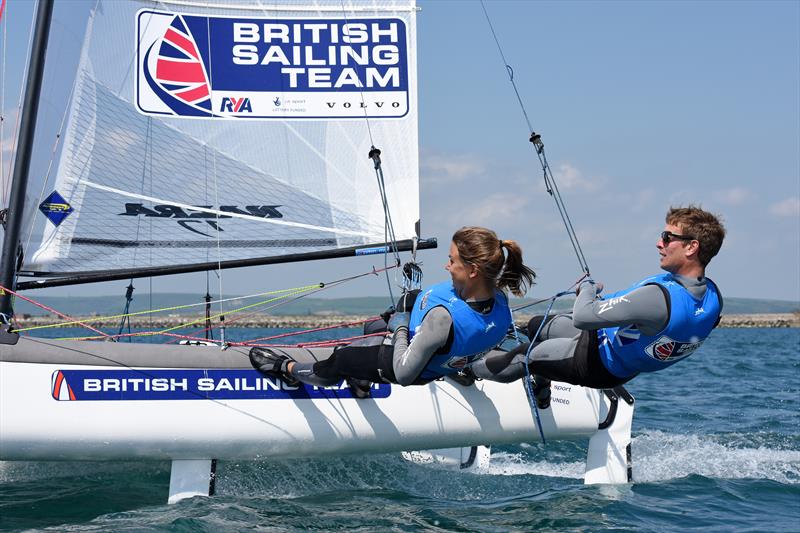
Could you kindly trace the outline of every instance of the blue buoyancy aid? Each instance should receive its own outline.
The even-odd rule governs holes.
[[[598,330],[598,339],[601,359],[607,369],[617,377],[629,377],[641,372],[650,372],[663,369],[690,355],[697,350],[716,325],[722,309],[721,296],[715,284],[707,278],[707,286],[705,294],[700,300],[696,298],[669,273],[665,273],[642,280],[625,290],[605,296],[604,301],[621,298],[637,288],[647,285],[658,285],[663,288],[668,296],[669,316],[667,325],[659,332],[653,335],[645,335],[633,324],[628,326],[610,327]]]
[[[409,338],[413,339],[428,312],[438,306],[444,307],[450,314],[453,324],[453,341],[448,352],[435,354],[420,374],[422,380],[431,380],[446,375],[456,373],[468,366],[502,341],[512,322],[507,297],[500,291],[495,291],[495,300],[492,310],[487,314],[482,314],[475,310],[457,295],[451,281],[432,286],[417,297],[411,314],[409,326]]]

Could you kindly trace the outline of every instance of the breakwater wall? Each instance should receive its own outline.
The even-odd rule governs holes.
[[[249,328],[321,328],[361,322],[372,317],[352,315],[316,315],[294,316],[271,316],[266,315],[237,319],[233,317],[225,322],[226,327]],[[749,314],[723,315],[719,326],[726,328],[800,328],[800,312],[793,313]],[[177,315],[165,316],[154,315],[152,318],[145,316],[134,317],[131,321],[132,328],[165,329],[195,322],[186,328],[205,329],[205,321],[200,317],[194,317]],[[17,327],[22,329],[30,327],[54,325],[65,322],[61,318],[50,316],[17,316]],[[74,318],[94,327],[114,328],[119,324],[119,319],[104,323],[98,322],[97,317]],[[531,317],[524,315],[516,315],[517,323],[523,327]],[[214,328],[221,326],[218,320],[211,323]],[[77,323],[68,327],[81,327]],[[358,324],[351,327],[359,327]]]

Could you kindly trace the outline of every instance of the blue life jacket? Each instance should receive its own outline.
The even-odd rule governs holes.
[[[669,316],[667,325],[655,335],[644,335],[635,325],[598,329],[598,338],[600,357],[605,367],[614,375],[621,378],[629,377],[641,372],[651,372],[663,369],[690,355],[697,350],[716,325],[722,309],[722,301],[721,296],[715,284],[707,278],[707,288],[704,297],[698,300],[669,273],[665,273],[642,280],[625,290],[605,296],[604,301],[621,298],[635,289],[647,285],[660,285],[668,296]]]
[[[414,304],[409,323],[409,340],[413,339],[428,312],[435,307],[442,306],[449,312],[453,323],[453,340],[449,350],[445,353],[438,353],[434,355],[420,374],[422,380],[432,380],[445,375],[456,373],[468,366],[502,341],[512,322],[511,315],[506,296],[500,291],[495,291],[495,301],[491,312],[485,315],[478,312],[457,295],[451,282],[445,282],[433,286],[418,296]]]

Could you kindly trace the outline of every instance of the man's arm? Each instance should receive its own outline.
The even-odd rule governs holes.
[[[596,287],[593,283],[583,282],[573,308],[573,324],[578,328],[584,330],[593,330],[606,327],[636,325],[644,334],[654,334],[663,329],[669,320],[669,305],[666,297],[660,287],[656,285],[646,285],[638,288],[623,296],[604,300],[596,300]]]
[[[411,343],[408,342],[408,328],[401,328],[396,331],[394,337],[393,368],[397,382],[404,386],[409,385],[417,379],[430,360],[440,348],[444,347],[447,343],[452,325],[452,319],[448,311],[442,307],[435,307],[427,313]]]

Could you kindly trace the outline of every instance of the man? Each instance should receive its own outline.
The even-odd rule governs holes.
[[[661,267],[666,273],[641,280],[629,288],[600,298],[601,285],[589,279],[580,284],[571,317],[567,314],[554,316],[543,325],[530,356],[530,372],[537,376],[537,397],[540,407],[547,404],[549,393],[542,381],[555,380],[595,388],[612,388],[628,381],[640,373],[661,370],[692,354],[718,324],[722,307],[722,297],[716,285],[704,275],[706,266],[719,251],[726,231],[717,216],[691,205],[687,207],[671,208],[667,214],[665,227],[657,243]],[[476,377],[508,383],[525,375],[524,363],[528,345],[524,345],[513,351],[488,357],[474,364],[471,369]],[[542,317],[534,317],[528,325],[529,336],[535,335],[542,322]]]

